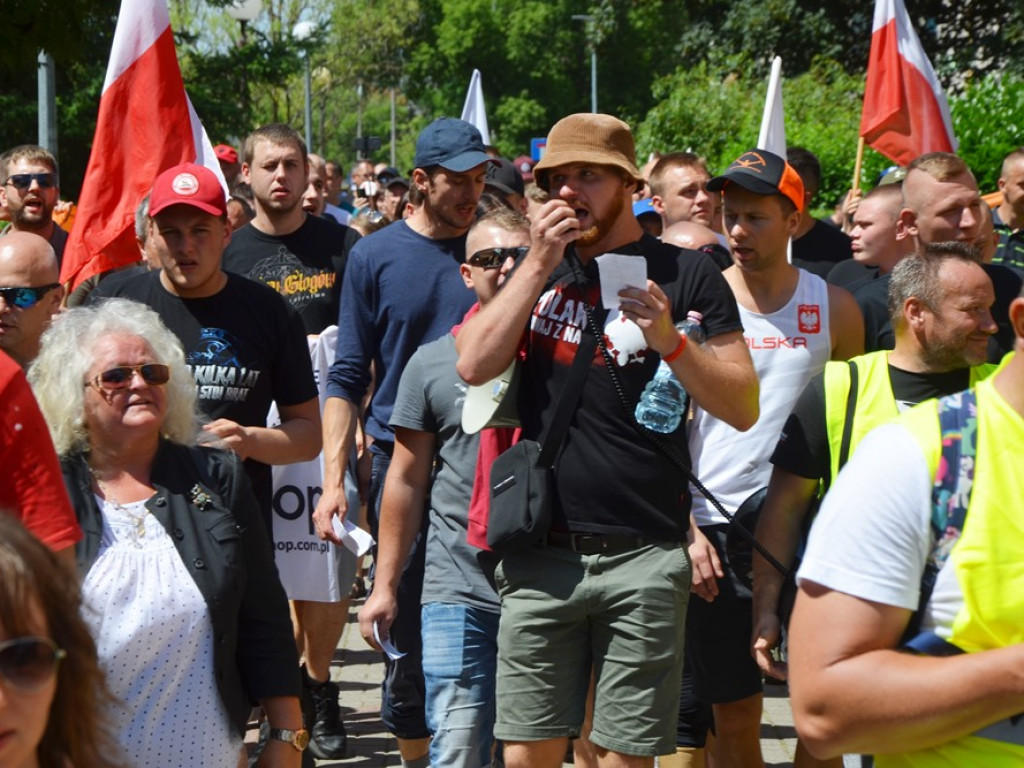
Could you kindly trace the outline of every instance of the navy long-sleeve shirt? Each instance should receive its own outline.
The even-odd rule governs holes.
[[[365,395],[371,378],[370,363],[374,364],[376,375],[375,391],[366,416],[366,432],[374,439],[392,443],[395,437],[389,424],[401,374],[407,362],[420,345],[437,339],[458,323],[476,300],[474,292],[465,285],[458,268],[465,256],[465,236],[442,240],[433,240],[418,234],[401,220],[361,240],[353,247],[345,270],[338,321],[339,329],[335,360],[329,372],[327,395],[359,403]]]

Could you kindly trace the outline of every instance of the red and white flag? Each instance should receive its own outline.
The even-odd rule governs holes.
[[[913,28],[902,0],[876,0],[860,134],[870,146],[899,164],[906,165],[919,155],[934,151],[954,152],[957,146],[945,94]]]
[[[61,283],[71,283],[72,289],[90,276],[140,260],[134,232],[134,212],[160,172],[182,162],[195,162],[209,167],[224,181],[211,144],[187,96],[176,55],[166,0],[122,0],[101,100],[96,131],[75,218],[62,263]]]

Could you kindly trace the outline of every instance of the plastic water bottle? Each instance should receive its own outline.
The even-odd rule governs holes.
[[[655,432],[666,434],[673,432],[679,427],[686,409],[687,393],[673,374],[668,364],[662,359],[654,376],[645,387],[635,410],[635,417],[641,425]],[[703,344],[706,337],[701,324],[703,314],[690,310],[686,319],[675,326],[681,334],[686,334],[691,343]]]

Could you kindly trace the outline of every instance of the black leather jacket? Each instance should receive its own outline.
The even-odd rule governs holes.
[[[214,449],[185,446],[162,440],[152,467],[151,482],[158,491],[145,505],[171,536],[179,554],[207,603],[214,630],[214,668],[219,692],[238,734],[243,735],[251,706],[262,697],[300,695],[299,669],[287,601],[273,558],[271,545],[246,475],[234,454]],[[91,489],[92,479],[84,454],[72,454],[61,460],[65,483],[84,535],[76,547],[77,566],[83,577],[96,561],[103,529],[100,511]]]

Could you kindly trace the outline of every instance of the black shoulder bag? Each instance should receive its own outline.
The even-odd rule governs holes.
[[[490,509],[487,528],[487,545],[499,555],[537,543],[546,537],[553,514],[555,491],[553,467],[574,413],[597,346],[597,336],[588,310],[588,328],[583,330],[566,383],[559,396],[552,419],[539,441],[521,440],[496,458],[490,471]]]

